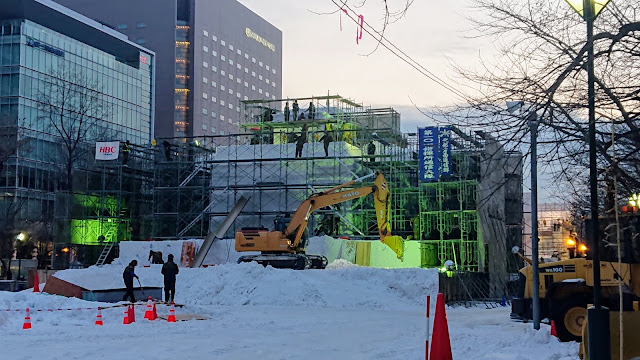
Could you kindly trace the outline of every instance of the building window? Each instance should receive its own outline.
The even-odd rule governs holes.
[[[216,112],[212,112],[211,114],[213,118],[217,118],[217,113]]]
[[[248,96],[244,96],[244,100],[248,100]]]
[[[207,125],[206,124],[202,124],[202,130],[207,130]]]
[[[221,114],[220,116],[220,120],[223,121],[224,121],[225,118],[224,115]]]
[[[217,67],[213,65],[212,66],[212,70],[213,72],[217,72]]]
[[[226,61],[226,57],[224,55],[220,55],[222,56],[220,57],[222,61]]]
[[[221,40],[221,45],[224,46],[226,45],[226,42],[223,40]]]
[[[240,78],[236,78],[238,84],[241,84],[241,79]]]
[[[245,87],[248,87],[248,82],[245,81],[244,84]]]
[[[217,57],[217,52],[213,50],[212,51],[212,55],[215,57]]]
[[[240,110],[240,107],[238,107],[240,106],[236,107],[236,112],[238,112],[239,114]]]
[[[226,89],[224,85],[221,85],[221,91],[225,91],[225,89]]]
[[[212,96],[211,99],[212,102],[216,103],[217,102],[217,98],[214,96]]]
[[[208,78],[204,77],[203,77],[202,81],[203,79],[203,83],[208,83]]]
[[[213,87],[217,87],[217,83],[216,82],[212,80],[211,84]]]
[[[272,87],[276,87],[276,83],[274,82],[270,83],[272,84]]]
[[[217,42],[218,39],[217,36],[213,35],[212,36],[213,41]]]
[[[270,68],[267,64],[266,67],[265,67],[268,72],[270,69]]]
[[[255,71],[252,71],[252,76],[255,77],[256,75]]]
[[[233,89],[228,89],[229,94],[233,95],[231,94],[233,94]]]
[[[272,99],[275,100],[276,99],[275,95],[272,95]]]
[[[245,67],[244,70],[246,74],[247,72],[247,75],[249,71],[248,68]]]
[[[263,63],[261,60],[259,63],[260,68],[261,67],[263,67]]]
[[[209,49],[207,46],[203,45],[203,51],[207,53],[208,53]]]
[[[261,75],[257,76],[260,78],[258,79],[262,81],[263,80],[263,76]]]
[[[117,27],[118,30],[124,30],[128,28],[128,25],[126,24],[118,24]]]
[[[136,43],[139,44],[146,44],[146,40],[143,38],[138,38],[137,40],[136,38]]]
[[[210,128],[211,132],[215,134],[216,132],[216,128],[214,127],[212,127]]]
[[[229,118],[228,121],[231,125],[233,122],[232,118]]]
[[[221,74],[222,76],[226,76],[226,72],[223,70],[221,70]]]
[[[252,57],[252,62],[255,63],[256,63],[256,59]]]
[[[203,35],[208,37],[209,33],[208,35],[208,31],[204,30],[203,31]]]
[[[276,70],[274,67],[272,70],[273,75],[274,74],[276,74]]]
[[[223,106],[225,105],[225,101],[224,100],[220,100],[220,105]]]
[[[203,67],[208,68],[208,63],[205,61],[203,61]]]
[[[251,87],[254,92],[256,89],[255,85],[252,85]]]
[[[146,28],[146,24],[142,22],[138,22],[136,25],[137,28]]]
[[[270,96],[269,92],[267,92],[265,93],[266,97],[269,97]]]
[[[232,52],[234,49],[234,47],[230,44],[229,43],[229,48]]]
[[[229,79],[231,80],[235,79],[234,78],[232,74],[229,74]]]
[[[237,98],[240,98],[241,96],[240,92],[237,92],[236,94]]]
[[[228,105],[229,109],[233,109],[233,104],[229,103]],[[231,121],[230,118],[229,121]]]
[[[248,61],[249,57],[247,53],[243,54],[245,55],[245,59],[247,59]]]
[[[242,55],[242,53],[240,49],[237,49],[237,53],[238,55]]]
[[[207,115],[208,113],[207,109],[205,108],[202,109],[202,114]]]
[[[270,83],[269,79],[265,79],[265,83],[268,85]]]
[[[229,64],[233,66],[234,63],[232,59],[229,59]]]
[[[203,96],[204,99],[208,99],[208,94],[203,92],[202,96]]]
[[[258,94],[263,94],[263,91],[260,87],[258,92],[260,93]]]
[[[237,69],[241,70],[242,68],[241,64],[238,63],[236,67],[237,67]]]
[[[220,135],[225,135],[225,131],[224,130],[220,130]]]

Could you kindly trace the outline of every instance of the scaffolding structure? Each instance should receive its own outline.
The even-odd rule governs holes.
[[[60,257],[60,261],[69,262],[94,263],[101,253],[108,249],[103,260],[117,256],[118,242],[129,240],[143,240],[151,237],[151,210],[153,202],[153,166],[154,152],[153,148],[130,145],[131,151],[126,164],[121,159],[109,161],[95,161],[89,160],[74,172],[74,192],[56,192],[55,211],[54,216],[58,242],[54,244],[57,253],[66,248],[69,256]]]
[[[481,167],[485,144],[484,135],[452,128],[452,175],[441,177],[439,182],[423,183],[418,180],[418,139],[415,133],[403,134],[400,130],[400,114],[391,108],[371,108],[337,95],[327,95],[308,98],[242,101],[244,118],[238,134],[159,140],[159,152],[164,151],[164,157],[155,163],[154,176],[153,237],[159,239],[205,237],[208,231],[214,231],[241,196],[248,196],[250,201],[224,237],[232,238],[236,230],[245,227],[272,228],[276,218],[293,214],[300,203],[310,195],[377,171],[385,175],[392,194],[391,232],[420,243],[422,267],[442,266],[446,260],[453,260],[461,271],[486,271],[486,245],[482,235],[478,205],[478,186],[482,180]],[[373,200],[367,196],[355,200],[319,210],[308,219],[310,235],[324,234],[363,240],[376,240],[378,236]],[[303,106],[294,116],[293,101]]]

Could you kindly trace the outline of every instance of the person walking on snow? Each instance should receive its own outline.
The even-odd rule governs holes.
[[[173,262],[174,256],[169,253],[167,262],[163,266],[161,272],[164,277],[164,282],[165,302],[170,302],[174,301],[175,291],[176,276],[179,272],[179,267]]]
[[[137,260],[132,260],[128,266],[125,269],[123,273],[123,277],[126,288],[126,292],[122,300],[122,301],[126,301],[130,297],[132,303],[135,303],[135,299],[133,289],[133,281],[134,277],[139,280],[138,276],[135,273],[134,269],[137,264]]]

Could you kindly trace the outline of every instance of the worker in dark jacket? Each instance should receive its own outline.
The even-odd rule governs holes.
[[[169,253],[167,262],[163,266],[161,272],[164,277],[164,282],[165,302],[170,302],[174,301],[175,291],[176,276],[179,272],[179,267],[173,262],[174,256]]]
[[[125,269],[123,273],[123,277],[126,288],[126,292],[122,300],[126,301],[130,296],[131,302],[135,302],[135,299],[133,289],[133,281],[134,277],[139,279],[134,270],[137,264],[137,260],[132,260],[128,266]]]

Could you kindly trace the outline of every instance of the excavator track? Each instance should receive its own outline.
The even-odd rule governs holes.
[[[326,268],[328,261],[326,257],[317,255],[293,254],[283,253],[285,254],[270,254],[248,255],[242,256],[238,259],[238,263],[247,262],[256,262],[266,267],[270,265],[275,268],[286,269],[304,270],[305,269],[322,269]]]

